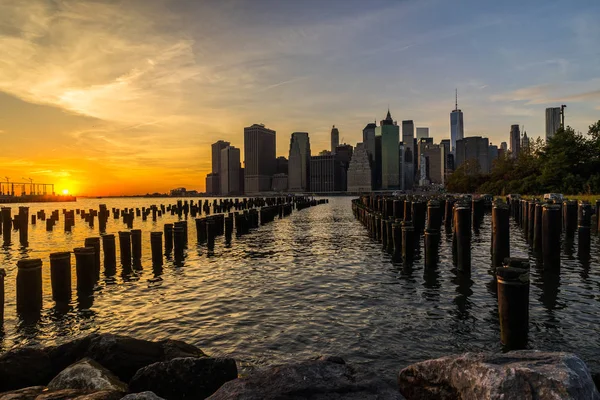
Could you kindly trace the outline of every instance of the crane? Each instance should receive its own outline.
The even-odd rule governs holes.
[[[561,117],[561,128],[565,129],[564,128],[564,120],[565,114],[564,110],[567,106],[563,104],[560,108],[561,109],[560,113]]]
[[[30,195],[31,195],[35,194],[33,188],[33,179],[31,178],[25,178],[23,177],[21,178],[30,182]]]

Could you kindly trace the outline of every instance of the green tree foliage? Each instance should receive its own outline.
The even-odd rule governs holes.
[[[457,169],[447,181],[447,190],[453,192],[475,192],[502,195],[511,193],[532,194],[541,194],[551,192],[571,194],[583,194],[600,193],[600,120],[589,127],[588,134],[577,133],[571,128],[560,129],[551,139],[545,142],[540,138],[531,141],[529,151],[522,151],[515,160],[506,154],[493,161],[490,174],[481,174],[478,168],[472,161],[464,164]]]

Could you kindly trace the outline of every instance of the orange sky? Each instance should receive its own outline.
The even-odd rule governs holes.
[[[394,120],[414,119],[416,127],[427,126],[436,141],[449,137],[449,114],[454,105],[454,88],[459,89],[459,105],[465,114],[465,135],[487,135],[494,144],[507,141],[511,123],[525,125],[530,137],[544,136],[544,108],[567,102],[567,122],[582,132],[599,117],[600,97],[597,52],[600,37],[592,1],[589,10],[564,7],[557,1],[516,8],[473,1],[464,6],[433,0],[420,2],[378,1],[311,2],[310,8],[304,2],[151,0],[109,1],[7,0],[0,3],[0,181],[5,175],[18,182],[30,177],[36,182],[55,183],[57,193],[65,189],[76,195],[115,195],[165,192],[178,186],[203,191],[210,164],[210,144],[222,138],[243,150],[243,128],[257,122],[277,131],[277,155],[287,155],[291,132],[309,131],[313,153],[329,148],[329,134],[332,124],[339,128],[341,140],[354,145],[362,139],[362,129],[367,123],[384,118],[389,105]],[[565,25],[552,24],[558,7]],[[533,15],[539,23],[530,30]]]

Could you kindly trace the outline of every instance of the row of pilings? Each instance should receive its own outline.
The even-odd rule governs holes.
[[[72,300],[72,254],[75,259],[76,290],[78,298],[90,297],[99,281],[102,269],[106,275],[114,275],[117,267],[116,237],[118,237],[120,263],[124,276],[141,267],[142,251],[142,229],[131,229],[117,234],[105,233],[98,237],[85,238],[82,247],[74,248],[72,252],[56,252],[49,255],[52,298],[57,305],[64,306]],[[216,237],[223,235],[226,244],[230,243],[234,230],[238,238],[261,226],[291,215],[293,211],[328,203],[327,199],[314,199],[306,197],[257,198],[214,201],[212,209],[218,214],[211,214],[209,205],[202,209],[205,216],[195,218],[197,246],[205,246],[210,251],[214,249]],[[43,260],[39,259],[22,259],[17,262],[16,283],[16,306],[18,315],[39,316],[43,304],[42,277]],[[183,220],[164,224],[164,230],[149,232],[151,255],[153,270],[161,269],[165,258],[174,260],[176,266],[183,261],[188,244],[188,220]],[[106,222],[112,213],[117,218],[124,216],[125,225],[135,213],[128,209],[122,210],[116,209],[108,210],[105,205],[100,205],[98,210],[63,210],[65,224],[72,226],[71,216],[83,214],[86,221],[92,227],[94,217]],[[187,216],[186,209],[191,217],[201,215],[199,206],[180,201],[173,205],[163,205],[140,209],[140,215],[162,215],[162,208],[175,215]],[[4,297],[6,271],[0,268],[0,325],[4,319]],[[24,223],[18,225],[21,233],[27,225],[27,207],[20,207],[16,218]],[[4,221],[10,221],[10,208],[4,206],[2,210]],[[59,221],[59,213],[55,209],[46,221]],[[46,214],[42,211],[34,216],[43,221]],[[2,235],[10,237],[11,224],[9,223],[8,235],[5,230]]]
[[[525,237],[544,269],[559,274],[562,232],[568,238],[578,233],[578,251],[581,257],[589,257],[593,208],[588,202],[567,201],[560,203],[521,199],[514,196],[488,203],[481,197],[461,196],[409,196],[364,195],[352,202],[353,215],[367,228],[370,237],[382,245],[383,250],[389,252],[394,260],[408,267],[412,265],[416,251],[420,250],[423,243],[425,273],[437,268],[439,262],[440,232],[442,228],[452,236],[452,261],[458,275],[469,278],[472,267],[471,246],[472,233],[479,230],[483,222],[485,213],[491,209],[491,221],[490,264],[497,288],[501,343],[508,349],[521,349],[527,346],[529,319],[530,259],[510,257],[510,221],[511,215],[522,230]],[[595,207],[597,216],[600,209],[600,200]]]

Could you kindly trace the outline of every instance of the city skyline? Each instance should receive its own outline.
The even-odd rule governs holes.
[[[308,8],[286,2],[192,2],[134,1],[118,5],[100,2],[52,2],[32,0],[25,3],[8,3],[0,6],[0,42],[7,51],[0,67],[0,133],[4,149],[0,159],[4,174],[16,181],[28,176],[36,182],[56,182],[58,192],[67,189],[78,195],[111,195],[165,192],[178,185],[204,191],[205,176],[211,171],[211,144],[222,138],[244,153],[243,128],[259,122],[278,132],[276,156],[288,155],[291,132],[309,132],[314,153],[330,148],[331,125],[339,129],[340,142],[356,145],[366,124],[383,118],[388,106],[397,121],[413,120],[416,127],[429,127],[429,135],[437,142],[451,137],[449,115],[454,106],[454,90],[458,87],[460,108],[464,112],[465,136],[484,136],[494,143],[505,141],[510,124],[526,125],[530,138],[545,137],[545,108],[569,104],[564,122],[584,133],[600,108],[600,60],[596,48],[600,35],[594,16],[600,11],[598,2],[583,1],[570,8],[559,1],[522,3],[482,4],[472,1],[455,5],[441,1],[409,2],[373,1],[323,2]],[[371,62],[384,56],[386,63]]]

